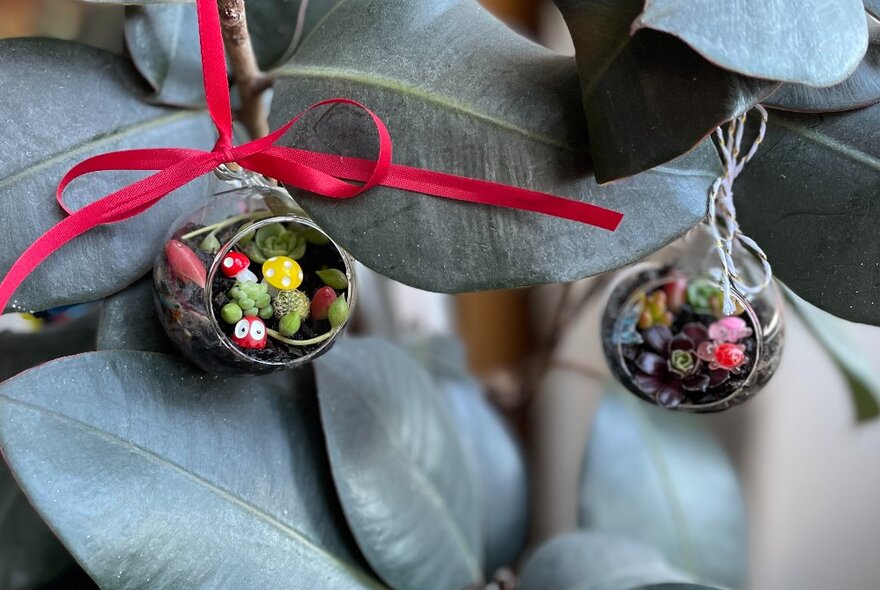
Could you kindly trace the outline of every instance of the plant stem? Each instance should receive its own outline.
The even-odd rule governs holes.
[[[267,135],[269,131],[267,114],[261,99],[262,92],[268,87],[265,74],[260,70],[252,45],[247,25],[244,0],[217,0],[222,31],[226,49],[230,59],[233,77],[238,85],[242,106],[238,114],[239,118],[254,139]]]
[[[265,210],[260,212],[239,215],[228,218],[221,222],[206,226],[193,231],[181,236],[179,240],[188,240],[205,233],[214,233],[223,228],[241,221],[252,220],[256,220],[272,216],[274,214]]]
[[[607,273],[596,277],[577,301],[573,301],[574,293],[574,283],[568,283],[563,286],[563,292],[551,318],[549,331],[540,345],[527,369],[523,382],[521,402],[524,407],[530,405],[537,391],[540,382],[550,368],[556,364],[554,357],[558,347],[576,315],[600,293],[608,284],[613,277],[613,273]]]
[[[267,334],[271,337],[281,342],[294,346],[306,346],[322,342],[330,338],[338,332],[338,328],[335,328],[323,334],[308,340],[292,340],[284,337],[278,332],[272,329],[267,329]]]

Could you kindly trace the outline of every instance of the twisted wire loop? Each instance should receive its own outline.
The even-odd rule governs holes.
[[[271,187],[271,184],[264,176],[237,165],[233,166],[226,164],[220,164],[214,171],[215,176],[220,180],[240,188],[253,187]]]
[[[723,293],[723,312],[729,315],[737,311],[732,295],[734,289],[744,296],[760,293],[772,282],[772,270],[766,255],[754,240],[744,234],[737,222],[733,186],[735,180],[755,154],[765,135],[768,116],[766,110],[759,104],[753,109],[760,115],[760,126],[756,137],[747,151],[743,153],[742,141],[749,113],[744,114],[732,120],[726,125],[715,130],[725,170],[710,189],[707,224],[715,242],[713,248],[718,254],[722,267],[720,280]],[[741,274],[733,257],[734,250],[738,247],[748,251],[761,262],[763,278],[758,284],[749,284]]]

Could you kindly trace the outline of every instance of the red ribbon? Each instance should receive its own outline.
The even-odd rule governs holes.
[[[197,0],[201,53],[208,110],[220,136],[211,151],[177,148],[125,150],[91,157],[70,169],[59,183],[56,196],[59,204],[69,215],[36,240],[12,266],[0,285],[0,312],[4,309],[15,290],[34,268],[60,247],[96,226],[126,220],[146,210],[172,191],[225,163],[237,162],[245,168],[310,192],[333,198],[350,198],[379,185],[440,197],[540,213],[576,221],[614,231],[622,219],[621,213],[590,204],[512,186],[400,165],[392,163],[392,144],[389,132],[380,118],[358,102],[341,97],[317,103],[266,137],[238,146],[232,143],[232,121],[225,56],[218,13],[213,0]],[[369,114],[378,132],[379,150],[375,161],[283,147],[274,145],[307,111],[329,104],[347,104],[362,109]],[[65,187],[80,175],[109,170],[140,170],[159,171],[74,212],[67,208],[62,197]],[[354,185],[341,179],[364,183]]]

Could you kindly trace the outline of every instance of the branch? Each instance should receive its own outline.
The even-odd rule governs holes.
[[[260,69],[256,59],[247,25],[244,0],[217,0],[222,31],[226,49],[230,59],[233,77],[238,85],[242,106],[237,116],[253,138],[263,137],[269,133],[268,118],[260,95],[271,83],[267,77]]]
[[[607,286],[613,277],[613,273],[605,273],[594,278],[580,297],[574,301],[574,283],[563,284],[563,290],[550,322],[549,330],[527,367],[523,381],[520,400],[523,406],[530,405],[538,389],[540,382],[551,367],[572,368],[560,364],[555,358],[555,354],[564,336],[577,314],[581,311]]]

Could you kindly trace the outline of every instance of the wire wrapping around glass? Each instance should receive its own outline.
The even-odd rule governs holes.
[[[704,247],[706,238],[699,229],[685,245],[659,261],[637,265],[621,274],[608,299],[602,322],[603,348],[611,371],[623,386],[646,401],[669,408],[695,412],[721,411],[742,403],[754,396],[771,378],[779,364],[784,338],[779,293],[772,285],[756,295],[746,297],[736,291],[732,293],[736,309],[732,315],[723,313],[723,299],[712,257]],[[760,272],[756,264],[744,257],[741,264],[745,272]]]

